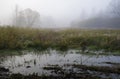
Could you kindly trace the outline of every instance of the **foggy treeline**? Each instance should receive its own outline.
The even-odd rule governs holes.
[[[65,27],[66,26],[74,28],[120,28],[120,0],[111,0],[109,4],[104,10],[105,11],[100,11],[96,13],[95,14],[95,10],[91,11],[93,12],[92,14],[88,16],[87,13],[88,15],[87,11],[82,11],[80,12],[82,13],[77,16],[82,16],[75,19],[73,19],[67,22],[68,21],[62,21],[54,19],[55,18],[51,16],[47,16],[40,13],[35,10],[30,9],[32,8],[20,9],[19,7],[21,6],[17,5],[16,5],[13,13],[15,14],[13,15],[11,21],[12,19],[11,24],[12,26],[23,27],[50,27],[48,28],[52,27],[56,27],[61,26]],[[79,6],[78,8],[80,8]]]
[[[120,0],[111,0],[111,1],[108,6],[104,11],[99,13],[95,16],[82,20],[77,20],[77,21],[72,23],[71,26],[79,27],[84,28],[120,28]]]

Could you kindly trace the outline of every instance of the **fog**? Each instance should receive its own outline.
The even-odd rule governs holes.
[[[12,25],[13,21],[13,17],[15,16],[15,10],[17,5],[18,12],[19,11],[21,11],[25,9],[29,8],[34,11],[39,12],[40,16],[40,25],[36,27],[47,27],[51,28],[56,27],[54,28],[61,27],[75,27],[70,25],[73,23],[74,25],[74,23],[78,21],[78,22],[83,20],[86,19],[97,16],[100,14],[104,13],[107,9],[109,5],[111,0],[0,0],[0,24],[3,25]]]

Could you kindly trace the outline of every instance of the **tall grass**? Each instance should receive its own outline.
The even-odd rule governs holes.
[[[5,26],[7,27],[3,26],[5,27],[0,27],[0,49],[22,49],[31,47],[35,48],[39,47],[40,48],[49,48],[47,47],[54,48],[64,49],[67,48],[80,48],[84,50],[87,49],[96,49],[94,50],[103,49],[109,51],[120,51],[120,30],[97,30],[75,29],[56,30],[50,29],[44,29],[26,28],[15,27]]]

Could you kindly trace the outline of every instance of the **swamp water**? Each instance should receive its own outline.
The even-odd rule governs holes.
[[[8,68],[11,74],[15,74],[19,73],[23,75],[27,75],[34,74],[40,75],[39,76],[44,74],[47,75],[55,75],[53,76],[61,75],[57,73],[59,72],[53,72],[54,69],[58,70],[62,69],[62,71],[67,72],[65,73],[70,72],[74,74],[89,74],[100,78],[104,78],[109,79],[107,78],[116,79],[120,79],[120,73],[113,73],[109,72],[105,73],[102,71],[98,71],[86,69],[83,70],[79,68],[74,66],[75,65],[87,66],[104,67],[115,68],[120,67],[120,56],[108,55],[103,55],[93,54],[95,55],[89,54],[82,54],[78,51],[80,50],[75,50],[61,51],[53,50],[49,49],[51,50],[39,51],[23,51],[17,52],[13,54],[1,54],[0,57],[0,67]]]

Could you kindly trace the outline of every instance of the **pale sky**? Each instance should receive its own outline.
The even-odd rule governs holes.
[[[30,8],[37,11],[42,15],[51,16],[56,19],[61,19],[70,20],[80,17],[81,11],[84,11],[89,14],[94,13],[98,13],[96,12],[102,11],[107,7],[110,1],[111,0],[0,0],[0,22],[2,22],[2,23],[6,21],[7,22],[10,17],[14,12],[16,3],[22,11],[23,9],[27,8]]]

